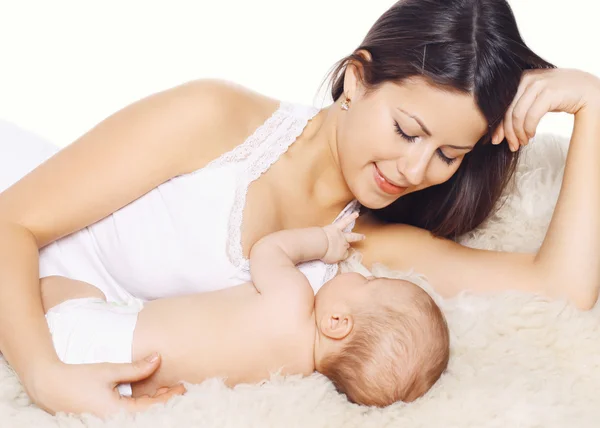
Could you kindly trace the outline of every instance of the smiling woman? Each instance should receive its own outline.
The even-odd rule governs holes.
[[[350,189],[365,207],[376,210],[405,200],[407,195],[448,181],[460,167],[468,153],[487,130],[487,123],[471,96],[457,91],[439,90],[421,77],[411,77],[396,83],[382,83],[376,90],[368,91],[368,83],[363,83],[359,67],[351,66],[345,75],[346,96],[351,99],[351,107],[345,115],[341,117],[338,148],[340,165],[346,169]],[[374,193],[368,188],[359,187],[369,183],[357,171],[366,167],[365,173],[373,175],[381,193]],[[455,222],[466,228],[464,219],[456,217]],[[436,232],[438,227],[428,224],[427,228]],[[421,219],[423,214],[413,213],[414,207],[409,207],[414,215]],[[504,148],[491,146],[491,150],[498,151]],[[365,153],[370,153],[369,159],[364,158]]]
[[[473,229],[488,217],[515,167],[518,156],[506,145],[499,146],[491,145],[492,133],[501,122],[519,84],[522,72],[528,69],[552,68],[552,65],[532,52],[521,39],[510,8],[491,8],[492,2],[482,2],[474,6],[475,16],[458,9],[451,11],[428,8],[428,3],[399,2],[396,9],[392,8],[379,19],[353,54],[340,61],[333,73],[332,96],[335,101],[343,96],[352,100],[354,107],[345,120],[347,133],[340,138],[349,145],[341,148],[340,163],[344,166],[344,154],[359,141],[365,146],[371,141],[382,142],[372,149],[376,163],[375,176],[381,190],[396,198],[382,196],[368,202],[360,198],[358,184],[349,183],[354,194],[381,220],[408,224],[427,229],[441,237],[456,237]],[[406,143],[420,142],[407,147],[394,142],[391,133],[384,133],[386,117]],[[462,19],[477,23],[486,22],[475,35],[473,27],[452,25]],[[493,35],[496,28],[503,28],[502,36]],[[428,14],[425,22],[412,18]],[[430,161],[434,153],[438,161]]]

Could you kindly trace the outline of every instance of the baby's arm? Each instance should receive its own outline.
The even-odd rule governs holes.
[[[194,384],[210,377],[224,377],[229,385],[240,383],[252,383],[269,377],[269,370],[285,369],[282,373],[307,374],[314,370],[312,353],[308,364],[289,361],[289,354],[302,355],[306,351],[304,339],[295,335],[306,325],[298,321],[311,313],[314,305],[314,294],[305,276],[294,265],[309,260],[321,259],[329,263],[337,263],[346,257],[350,243],[364,238],[361,234],[344,233],[343,229],[357,217],[349,216],[329,227],[279,231],[260,240],[251,250],[251,270],[253,282],[213,292],[155,300],[147,303],[139,316],[134,341],[134,359],[155,349],[162,354],[162,365],[153,376],[132,386],[134,395],[150,393],[159,387],[173,384],[183,379]],[[283,347],[281,337],[289,337],[289,343]],[[314,321],[309,340],[314,340]],[[266,356],[265,349],[270,349]]]
[[[263,295],[278,295],[282,293],[299,292],[298,298],[307,299],[307,303],[312,311],[314,294],[306,277],[296,268],[297,264],[307,261],[320,259],[327,263],[337,263],[347,257],[350,243],[362,240],[365,236],[354,233],[344,233],[343,230],[358,217],[357,213],[344,218],[337,222],[324,228],[318,227],[284,230],[270,234],[258,241],[251,249],[250,258],[251,274],[254,285],[259,293]]]
[[[258,293],[264,296],[279,295],[279,293],[288,293],[293,290],[297,294],[300,302],[306,300],[306,306],[312,308],[313,300],[313,294],[307,278],[296,268],[296,264],[306,261],[324,258],[328,248],[328,242],[323,228],[313,226],[313,228],[285,230],[268,235],[257,242],[252,248],[250,254],[250,264],[252,281]]]

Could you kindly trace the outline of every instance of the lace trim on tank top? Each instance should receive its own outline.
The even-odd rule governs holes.
[[[249,260],[244,257],[241,236],[241,232],[243,221],[243,212],[245,207],[247,194],[250,184],[264,173],[284,154],[303,131],[308,121],[315,116],[319,110],[306,108],[304,112],[294,110],[300,110],[299,106],[284,102],[281,102],[279,107],[270,118],[268,118],[244,144],[252,147],[247,168],[237,187],[229,223],[228,255],[233,265],[244,270],[249,270]]]
[[[229,221],[227,248],[229,259],[236,268],[249,271],[250,262],[243,254],[241,235],[243,216],[249,186],[272,166],[290,147],[302,133],[310,120],[318,113],[318,109],[285,102],[281,102],[278,108],[246,141],[231,151],[207,165],[216,167],[233,162],[249,161],[243,175],[238,183]],[[357,201],[351,201],[336,219],[358,210],[360,206]],[[337,272],[337,265],[327,265],[325,277],[330,280]],[[349,231],[354,227],[354,223],[348,226]]]
[[[235,163],[246,160],[251,156],[256,154],[257,150],[278,128],[290,114],[293,110],[294,105],[289,103],[281,102],[277,109],[273,112],[271,116],[256,129],[244,142],[228,152],[208,163],[205,168],[217,167],[231,163]]]

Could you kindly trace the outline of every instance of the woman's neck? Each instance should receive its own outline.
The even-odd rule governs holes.
[[[324,210],[335,210],[339,211],[355,198],[347,185],[340,168],[337,150],[337,109],[333,105],[320,111],[309,123],[300,137],[299,145],[294,144],[290,152],[292,159],[290,166],[296,174],[291,174],[302,178],[304,190],[312,205]]]

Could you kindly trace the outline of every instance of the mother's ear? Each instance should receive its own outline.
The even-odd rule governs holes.
[[[364,65],[360,60],[351,58],[347,64],[344,79],[344,86],[343,91],[347,98],[353,99],[357,93],[364,93],[365,72]],[[371,55],[366,49],[362,49],[354,52],[354,56],[360,57],[365,63],[370,63],[372,59]]]

